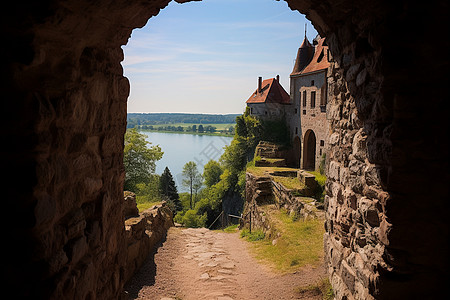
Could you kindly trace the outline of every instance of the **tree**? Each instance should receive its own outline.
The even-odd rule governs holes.
[[[223,171],[220,165],[217,161],[211,160],[204,166],[203,176],[205,185],[208,187],[210,187],[220,181],[220,177],[223,172]]]
[[[198,131],[199,133],[203,133],[204,131],[204,129],[203,125],[200,124],[198,127]]]
[[[196,211],[191,209],[187,211],[181,219],[181,221],[185,227],[195,228],[204,227],[207,219],[207,217],[206,213],[202,215],[198,215]]]
[[[140,183],[147,183],[155,172],[156,165],[155,162],[163,157],[163,153],[158,145],[148,147],[148,145],[152,143],[146,141],[146,135],[139,133],[136,129],[128,129],[125,134],[124,157],[124,165],[126,174],[124,188],[131,191],[136,191],[136,185]]]
[[[202,177],[197,168],[197,166],[194,161],[189,161],[191,162],[186,163],[183,168],[182,175],[184,178],[182,182],[183,186],[190,188],[190,209],[194,208],[193,207],[193,193],[194,191],[196,195],[201,186],[202,186]]]
[[[138,203],[147,202],[160,202],[161,198],[159,190],[159,186],[160,176],[156,174],[151,174],[149,180],[146,182],[136,184],[136,190],[134,191],[137,197],[136,196],[136,200]]]
[[[236,117],[236,122],[235,133],[239,136],[243,137],[247,137],[247,128],[245,120],[245,115],[240,116]]]
[[[161,195],[165,196],[171,201],[172,201],[175,207],[175,211],[181,211],[182,209],[181,200],[180,202],[178,191],[169,168],[166,166],[163,173],[162,174],[159,181],[159,191]]]

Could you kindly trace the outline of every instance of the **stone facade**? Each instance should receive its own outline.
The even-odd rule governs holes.
[[[328,53],[328,46],[325,45],[325,39],[318,38],[319,42],[315,41],[316,46],[311,45],[305,35],[305,39],[298,51],[294,69],[290,76],[290,85],[291,107],[288,114],[287,121],[290,128],[293,144],[300,143],[294,151],[295,161],[295,166],[303,169],[314,170],[318,169],[323,155],[327,147],[328,136],[330,131],[326,113],[328,98],[328,70],[331,59]]]
[[[130,87],[120,64],[123,57],[122,45],[126,44],[132,30],[141,27],[170,1],[94,1],[56,0],[51,2],[11,2],[1,13],[0,22],[3,42],[1,131],[3,142],[1,164],[7,175],[3,182],[6,191],[3,210],[7,213],[3,220],[6,261],[2,267],[5,284],[20,298],[28,297],[52,299],[117,299],[121,292],[125,277],[126,247],[123,208],[123,136],[126,126],[126,103]],[[329,106],[326,113],[330,120],[329,159],[326,207],[325,254],[332,284],[338,299],[445,299],[449,275],[448,243],[449,237],[448,148],[448,108],[449,56],[449,14],[447,1],[437,0],[426,3],[412,1],[286,0],[291,8],[307,15],[321,36],[326,36],[335,64],[329,76]]]
[[[268,103],[270,104],[262,103],[249,103],[251,104],[247,104],[247,106],[250,110],[250,115],[263,119],[268,120],[279,120],[285,118],[285,113],[286,105],[281,104],[277,103]]]

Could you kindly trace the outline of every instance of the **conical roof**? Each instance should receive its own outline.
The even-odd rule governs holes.
[[[306,48],[310,48],[314,46],[308,41],[308,40],[306,36],[306,34],[304,38],[304,39],[300,47],[302,49]]]
[[[305,74],[309,73],[314,72],[328,68],[330,64],[329,62],[328,51],[328,46],[326,45],[325,38],[321,38],[317,40],[317,46],[316,46],[314,54],[311,60],[308,65],[304,67],[304,68],[301,72],[301,74]]]
[[[310,62],[314,54],[314,46],[310,43],[305,35],[304,39],[299,49],[298,50],[296,59],[294,67],[292,72],[291,75],[295,75],[300,73]]]

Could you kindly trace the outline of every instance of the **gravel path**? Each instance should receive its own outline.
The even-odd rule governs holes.
[[[149,259],[127,285],[124,291],[130,299],[144,299],[167,300],[173,299],[194,300],[206,299],[212,300],[293,299],[303,299],[294,292],[295,288],[314,283],[325,275],[323,268],[305,268],[295,273],[282,275],[273,272],[267,267],[257,262],[248,251],[248,243],[240,238],[238,233],[225,233],[218,231],[211,231],[205,228],[197,229],[183,229],[174,227],[169,230],[167,239],[158,250],[153,259]],[[309,295],[306,299],[321,299],[321,296],[313,296]]]

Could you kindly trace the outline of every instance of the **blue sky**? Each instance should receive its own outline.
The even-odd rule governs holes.
[[[245,107],[245,102],[256,88],[258,75],[265,79],[274,77],[279,73],[281,85],[289,92],[289,75],[292,70],[295,56],[304,36],[304,24],[307,23],[307,35],[310,41],[318,34],[309,21],[300,13],[291,11],[284,1],[264,0],[202,0],[204,1],[179,4],[173,1],[155,17],[151,18],[143,29],[134,29],[127,45],[123,47],[125,58],[123,62],[124,74],[130,81],[131,89],[128,101],[128,112],[178,112],[201,113],[242,113]]]

